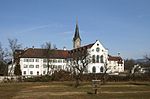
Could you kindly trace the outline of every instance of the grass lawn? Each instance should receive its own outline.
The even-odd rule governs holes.
[[[100,89],[98,91],[99,93],[95,95],[96,94],[91,94],[95,91],[92,88],[91,83],[87,82],[88,83],[83,83],[77,88],[75,88],[72,86],[73,82],[32,82],[24,82],[20,83],[0,83],[0,99],[150,99],[150,82],[120,82],[114,83],[116,82],[107,83],[106,85],[102,85]]]

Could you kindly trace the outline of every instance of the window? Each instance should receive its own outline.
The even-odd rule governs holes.
[[[39,68],[39,65],[36,65],[36,68]]]
[[[34,65],[29,65],[29,68],[34,68]]]
[[[104,63],[103,59],[103,55],[101,55],[101,63]]]
[[[36,62],[39,62],[39,59],[36,59]]]
[[[46,71],[43,71],[43,74],[46,74]]]
[[[30,62],[34,62],[34,59],[30,58],[29,61]]]
[[[28,68],[28,65],[24,65],[24,68]]]
[[[58,69],[58,66],[56,65],[54,65],[55,69]]]
[[[31,76],[33,73],[33,71],[30,71]]]
[[[97,59],[96,62],[99,63],[99,55],[97,55]]]
[[[34,62],[34,59],[31,59],[31,62]]]
[[[116,69],[116,66],[114,66],[114,69]]]
[[[92,71],[92,73],[96,73],[96,68],[97,67],[93,66]]]
[[[53,69],[54,68],[53,65],[50,65],[50,68]]]
[[[57,60],[55,58],[55,63],[57,63]]]
[[[45,64],[43,64],[43,68],[47,68],[47,65]]]
[[[65,63],[65,60],[63,60],[63,63]]]
[[[47,62],[47,59],[43,59],[43,62]]]
[[[58,65],[58,69],[62,69],[62,66],[60,65]]]
[[[104,69],[101,65],[100,72],[103,72],[104,70]]]
[[[57,63],[57,60],[55,59],[53,59],[53,63]]]
[[[37,75],[39,75],[39,71],[37,71]]]
[[[55,67],[56,69],[55,65],[52,65],[53,70]]]
[[[25,57],[24,62],[28,62],[28,59],[26,58]]]
[[[58,63],[62,63],[62,60],[60,59],[59,58]]]
[[[51,63],[54,61],[51,59],[48,61]]]
[[[95,55],[93,55],[92,58],[92,62],[95,63]]]
[[[24,71],[23,74],[26,75],[26,71]]]
[[[98,48],[97,46],[96,51],[99,52],[100,50],[99,46]]]
[[[92,49],[92,52],[94,52],[94,49]]]

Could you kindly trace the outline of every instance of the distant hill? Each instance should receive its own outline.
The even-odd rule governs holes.
[[[148,61],[145,59],[136,59],[135,62],[138,63],[146,63]]]

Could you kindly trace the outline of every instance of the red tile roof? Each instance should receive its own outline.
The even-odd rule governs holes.
[[[21,53],[20,56],[20,58],[46,58],[47,56],[47,52],[46,54],[47,50],[48,49],[34,48],[29,48],[25,50],[16,50],[16,54]],[[48,54],[49,52],[49,58],[71,58],[71,54],[68,52],[73,51],[82,51],[80,50],[84,51],[82,50],[87,50],[87,49],[92,47],[94,44],[93,42],[92,44],[90,44],[83,46],[79,48],[74,49],[69,51],[70,50],[56,50],[58,49],[54,50],[55,49],[49,50]]]
[[[46,54],[47,49],[43,49],[33,48],[28,48],[30,49],[25,50],[23,54],[22,53],[21,58],[46,58],[47,56],[47,52]],[[70,56],[67,50],[59,50],[55,49],[57,50],[49,50],[48,54],[49,52],[49,58],[69,58]]]
[[[93,44],[89,44],[75,49],[70,50],[72,51],[76,51],[87,50],[87,49],[92,47],[95,43],[91,43]]]
[[[113,56],[109,55],[108,57],[108,61],[118,61],[119,64],[122,64],[123,63],[123,59],[119,56]]]

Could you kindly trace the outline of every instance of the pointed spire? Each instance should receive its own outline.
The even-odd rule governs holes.
[[[76,17],[76,26],[78,23],[78,17]]]
[[[78,38],[81,40],[79,32],[78,21],[77,17],[76,19],[76,23],[75,34],[73,39],[74,41]]]

